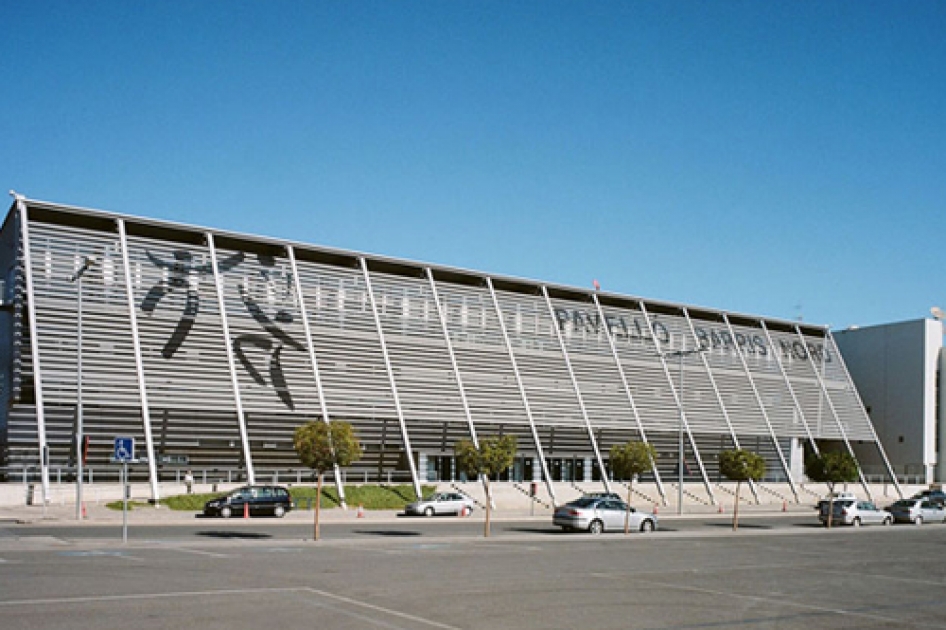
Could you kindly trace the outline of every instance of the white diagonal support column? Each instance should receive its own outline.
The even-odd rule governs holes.
[[[892,482],[896,489],[900,498],[903,498],[903,492],[896,475],[883,447],[881,442],[869,417],[866,417],[866,421],[879,451]],[[838,362],[848,383],[853,384],[853,381],[842,356],[827,329],[825,332],[825,347],[822,356],[822,361],[826,360],[828,349],[828,342],[831,341],[831,347]],[[865,409],[858,393],[858,402],[862,410]],[[864,412],[866,416],[866,409]]]
[[[735,448],[740,449],[741,447],[738,437],[732,425],[728,410],[722,395],[718,387],[710,364],[706,356],[706,352],[699,352],[698,354],[714,393]],[[682,308],[684,316],[691,334],[697,346],[705,351],[707,348],[703,346],[697,336],[695,326],[687,308]],[[750,479],[748,484],[757,504],[759,503],[758,489],[755,481]]]
[[[152,500],[156,502],[160,499],[158,479],[146,382],[137,317],[132,276],[131,274],[126,227],[123,219],[116,219],[121,245],[122,261],[130,323],[138,384],[142,419],[147,454]]]
[[[643,442],[649,444],[643,424],[623,367],[612,332],[612,331],[596,293],[592,296],[599,317],[599,321],[603,323],[606,334],[625,394],[627,398],[640,435]],[[658,490],[664,505],[668,504],[665,489],[655,460],[651,459],[652,470]],[[606,471],[602,468],[602,474],[606,476]]]
[[[472,415],[450,335],[446,317],[439,296],[432,270],[427,266],[425,273],[428,280],[437,313],[439,318],[453,373],[457,383],[459,394],[473,444],[476,448],[480,448]]]
[[[485,281],[491,296],[497,318],[511,364],[533,437],[544,481],[553,505],[557,505],[556,497],[553,484],[548,471],[547,464],[536,427],[525,387],[518,366],[500,305],[491,278],[486,277]]]
[[[479,442],[462,378],[447,323],[447,318],[440,300],[434,277],[431,268],[427,267],[425,270],[440,323],[456,383],[464,412],[468,425],[472,442],[475,448],[479,449]],[[484,489],[484,496],[489,497],[489,487],[487,477],[481,477]]]
[[[743,367],[746,377],[765,423],[768,430],[780,462],[789,482],[792,491],[795,498],[795,503],[799,502],[798,490],[792,477],[790,468],[779,445],[777,436],[774,430],[763,400],[759,392],[742,350],[739,344],[735,344],[737,354]],[[724,312],[722,315],[724,323],[726,324],[730,339],[735,340],[737,336],[727,315]]]
[[[323,421],[327,424],[331,422],[325,394],[321,378],[318,362],[312,337],[311,329],[299,272],[293,246],[289,245],[286,249],[292,271],[294,286],[298,300],[300,314],[303,326],[305,339],[317,392]],[[336,463],[333,468],[334,479],[340,505],[343,509],[347,509],[347,505],[339,467]]]
[[[794,329],[799,338],[802,345],[808,355],[808,363],[820,386],[820,390],[829,409],[831,415],[834,419],[842,438],[848,452],[857,463],[857,459],[849,440],[840,418],[835,408],[823,379],[822,375],[811,359],[811,353],[806,349],[808,348],[803,334],[799,326],[795,326]],[[861,485],[869,499],[873,500],[872,494],[858,462],[858,475]]]
[[[783,377],[784,382],[792,399],[797,414],[803,425],[810,444],[816,454],[820,454],[816,441],[811,431],[802,407],[789,378],[787,371],[782,363],[781,358],[768,328],[764,321],[760,321],[760,325],[766,337],[767,342],[770,349]]]
[[[220,274],[213,234],[208,232],[205,236],[208,245],[217,297],[223,338],[233,391],[242,447],[247,473],[247,480],[249,484],[255,484],[255,474],[239,383],[229,329],[224,290],[223,280]]]
[[[30,330],[30,339],[37,425],[38,452],[41,475],[41,486],[43,505],[50,501],[48,447],[45,424],[45,413],[39,342],[40,330],[38,326],[36,310],[37,306],[35,296],[30,242],[28,209],[26,198],[13,192],[20,222],[20,231],[27,296],[27,307]]]
[[[359,259],[365,282],[367,294],[370,302],[382,353],[394,403],[400,426],[403,444],[407,455],[412,481],[417,498],[422,498],[422,493],[405,418],[398,393],[393,368],[387,348],[383,328],[372,287],[366,260],[363,256]]]
[[[541,290],[548,308],[552,327],[555,331],[566,367],[570,377],[581,414],[585,424],[589,439],[602,474],[602,480],[606,491],[611,493],[611,486],[601,454],[591,426],[590,419],[585,406],[581,390],[574,372],[562,332],[557,323],[555,312],[548,293],[547,287],[543,285]]]
[[[716,505],[717,501],[700,454],[687,419],[682,394],[676,387],[666,360],[669,353],[660,349],[660,340],[653,335],[654,325],[645,304],[641,300],[640,305],[641,311],[645,319],[649,333],[653,339],[656,351],[665,376],[670,386],[670,389],[680,414],[680,423],[688,438],[708,495],[712,504]],[[679,352],[680,364],[680,378],[684,377],[684,357],[688,352],[684,346]],[[681,493],[683,486],[682,477],[679,481]],[[699,352],[698,349],[691,352]]]

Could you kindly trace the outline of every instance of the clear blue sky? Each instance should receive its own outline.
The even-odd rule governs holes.
[[[865,325],[926,317],[931,306],[946,304],[946,2],[775,1],[571,2],[380,1],[376,2],[0,1],[4,53],[0,54],[0,181],[28,197],[590,288],[595,277],[606,291],[834,326]]]

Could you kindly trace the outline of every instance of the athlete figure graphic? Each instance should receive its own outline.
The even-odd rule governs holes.
[[[264,387],[267,382],[246,356],[243,349],[248,344],[270,353],[269,368],[269,376],[279,398],[291,411],[295,408],[281,364],[281,352],[286,346],[304,352],[304,346],[293,339],[276,324],[281,323],[292,323],[292,316],[287,310],[281,310],[271,319],[247,293],[241,285],[239,290],[245,306],[253,318],[270,335],[249,334],[241,335],[234,340],[233,345],[236,356],[255,382]]]
[[[152,314],[164,296],[174,291],[185,291],[185,304],[180,319],[170,337],[162,349],[162,356],[166,359],[171,359],[183,343],[193,326],[199,311],[199,294],[189,280],[192,273],[199,277],[213,272],[212,263],[197,265],[192,263],[193,257],[190,251],[180,249],[173,252],[174,261],[170,262],[163,260],[146,250],[146,255],[156,267],[169,270],[169,278],[158,282],[149,290],[141,304],[143,313]],[[239,252],[230,256],[218,264],[218,270],[221,275],[244,261],[244,254]]]

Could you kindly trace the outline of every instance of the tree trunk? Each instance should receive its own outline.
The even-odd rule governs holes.
[[[833,511],[834,491],[834,486],[833,482],[828,484],[829,490],[828,513],[827,523],[826,525],[829,530],[832,526]]]
[[[626,536],[629,532],[629,521],[630,517],[632,492],[633,479],[631,479],[628,485],[628,494],[626,510],[624,532]]]
[[[732,529],[735,531],[738,529],[738,520],[739,500],[741,484],[741,481],[737,481],[737,487],[736,491],[734,508]]]
[[[318,480],[317,485],[317,493],[314,514],[314,540],[318,542],[320,535],[320,510],[321,496],[323,480],[323,476],[320,471],[317,476]]]
[[[484,526],[484,537],[490,537],[490,526],[491,504],[491,491],[488,476],[484,477],[486,493],[486,506]]]

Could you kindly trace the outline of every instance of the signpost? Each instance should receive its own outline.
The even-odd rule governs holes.
[[[127,510],[128,488],[127,482],[128,478],[128,463],[135,461],[134,455],[135,445],[134,437],[116,437],[114,440],[114,449],[113,460],[122,464],[121,486],[123,509],[123,518],[122,535],[123,543],[127,543]]]

